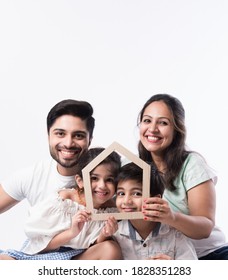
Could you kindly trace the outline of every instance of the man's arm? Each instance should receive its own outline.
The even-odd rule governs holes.
[[[20,201],[18,201],[14,199],[5,192],[1,185],[0,186],[0,214],[8,210],[19,202]]]

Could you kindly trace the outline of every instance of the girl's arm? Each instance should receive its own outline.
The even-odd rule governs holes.
[[[88,221],[90,217],[90,213],[88,211],[84,210],[80,211],[79,211],[73,216],[72,221],[72,223],[70,228],[54,236],[47,246],[42,252],[50,251],[58,248],[66,244],[72,239],[78,235],[81,231],[86,221],[87,222]]]
[[[160,198],[156,197],[147,198],[144,203],[143,206],[144,219],[150,221],[158,221],[169,225],[175,228],[183,233],[187,236],[194,239],[198,239],[207,238],[210,234],[214,226],[215,220],[215,209],[216,205],[215,201],[216,196],[213,181],[209,180],[190,189],[187,194],[189,211],[189,215],[184,214],[179,212],[173,212],[169,206],[168,202]]]

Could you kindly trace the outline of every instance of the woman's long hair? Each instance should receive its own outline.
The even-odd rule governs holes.
[[[164,175],[164,177],[166,184],[166,188],[172,191],[176,189],[174,185],[174,181],[176,177],[177,177],[186,158],[190,152],[186,150],[186,143],[185,145],[186,138],[185,115],[184,109],[180,101],[176,98],[168,94],[158,94],[152,96],[144,105],[138,116],[138,126],[141,122],[144,114],[145,109],[153,102],[157,101],[161,101],[165,103],[169,109],[171,113],[173,119],[172,119],[174,126],[174,137],[172,143],[164,151],[164,155],[163,159],[166,163],[167,169]],[[139,157],[145,161],[152,162],[155,166],[155,162],[154,162],[150,152],[142,145],[141,141],[139,141],[138,146]]]

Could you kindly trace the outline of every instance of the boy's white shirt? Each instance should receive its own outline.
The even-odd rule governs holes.
[[[175,229],[167,225],[158,223],[156,227],[148,236],[144,241],[128,220],[123,220],[118,223],[119,229],[114,235],[115,238],[120,245],[124,259],[129,260],[137,259],[140,260],[147,259],[160,253],[168,255],[173,259],[180,260],[198,259],[193,244],[192,246],[191,240]]]

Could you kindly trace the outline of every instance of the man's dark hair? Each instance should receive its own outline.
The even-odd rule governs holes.
[[[49,134],[50,129],[56,120],[58,118],[64,115],[69,115],[81,118],[81,119],[86,121],[86,126],[89,132],[90,138],[92,138],[95,124],[95,121],[92,115],[93,115],[93,108],[90,103],[89,103],[85,101],[80,101],[71,99],[67,99],[61,101],[54,106],[49,112],[47,118],[47,130]]]

